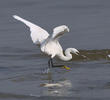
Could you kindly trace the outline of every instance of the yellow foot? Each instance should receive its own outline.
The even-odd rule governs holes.
[[[70,67],[65,66],[61,67],[67,69],[65,70],[70,70]]]

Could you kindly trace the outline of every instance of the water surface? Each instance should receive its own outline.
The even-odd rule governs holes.
[[[0,3],[0,63],[0,100],[37,100],[35,99],[44,100],[103,100],[110,100],[110,59],[108,56],[110,53],[110,46],[109,42],[110,32],[110,1],[108,0],[54,0],[56,1],[50,0],[9,0],[11,1],[2,0]],[[42,54],[37,46],[32,43],[30,36],[28,27],[16,20],[11,17],[15,14],[18,15],[38,25],[43,27],[45,29],[51,34],[53,28],[59,25],[65,24],[69,26],[70,32],[66,34],[62,37],[60,42],[64,50],[69,47],[75,47],[80,51],[80,55],[78,56],[73,55],[73,59],[68,62],[59,61],[58,59],[54,59],[54,64],[63,64],[70,67],[70,70],[66,70],[63,68],[52,68],[49,73],[43,73],[48,67],[48,57]],[[54,86],[46,86],[46,85],[54,84]]]

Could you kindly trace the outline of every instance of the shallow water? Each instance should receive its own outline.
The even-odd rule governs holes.
[[[1,0],[0,3],[0,63],[0,100],[53,100],[110,100],[110,59],[108,55],[110,54],[110,46],[109,42],[110,32],[110,1],[108,0],[54,0],[56,1],[50,0],[11,0],[7,1],[5,0]],[[67,70],[63,68],[52,68],[49,73],[43,73],[48,67],[48,58],[40,52],[39,48],[33,44],[29,35],[29,29],[23,24],[12,18],[13,14],[16,14],[36,24],[41,26],[47,30],[51,34],[53,28],[59,25],[65,24],[70,27],[70,32],[66,34],[62,37],[60,42],[63,46],[64,50],[69,47],[75,47],[80,51],[80,55],[78,56],[73,55],[73,59],[68,62],[59,61],[58,59],[54,59],[54,64],[63,64],[71,68]]]

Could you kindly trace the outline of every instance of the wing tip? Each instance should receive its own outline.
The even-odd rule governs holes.
[[[13,17],[14,18],[18,20],[22,19],[20,17],[16,15],[12,15]]]
[[[12,15],[13,18],[16,18],[18,16],[16,15]]]

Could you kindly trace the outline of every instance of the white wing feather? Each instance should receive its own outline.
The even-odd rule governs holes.
[[[22,18],[16,15],[13,15],[14,18],[22,22],[27,25],[30,29],[31,33],[30,35],[33,42],[33,43],[37,44],[41,44],[44,40],[48,38],[49,35],[47,31],[40,27]]]
[[[52,38],[55,39],[57,39],[61,36],[66,32],[69,32],[69,28],[65,25],[60,25],[62,26],[55,27],[53,30]]]

